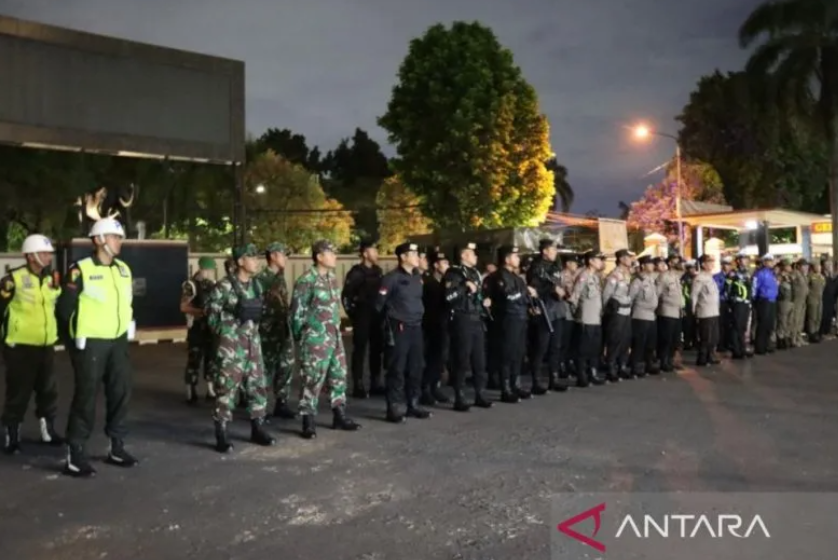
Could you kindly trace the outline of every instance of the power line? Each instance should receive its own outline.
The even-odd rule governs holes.
[[[418,204],[410,205],[386,207],[374,207],[366,209],[338,209],[334,208],[316,209],[286,209],[264,208],[246,208],[248,214],[305,214],[328,213],[358,213],[370,210],[397,211],[402,210],[417,209],[422,207]]]

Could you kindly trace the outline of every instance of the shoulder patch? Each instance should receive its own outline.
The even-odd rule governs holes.
[[[81,275],[82,274],[80,268],[76,267],[75,267],[70,270],[69,279],[69,283],[73,283],[77,282]]]

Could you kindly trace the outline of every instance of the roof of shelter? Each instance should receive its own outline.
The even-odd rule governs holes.
[[[753,210],[741,210],[721,212],[713,212],[683,215],[683,222],[691,226],[696,226],[723,229],[733,229],[738,230],[755,228],[755,224],[762,222],[767,222],[770,228],[780,228],[804,226],[810,226],[815,222],[823,221],[827,219],[822,215],[783,209],[757,209]]]

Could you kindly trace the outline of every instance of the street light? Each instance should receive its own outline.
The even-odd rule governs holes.
[[[255,191],[258,194],[264,194],[266,191],[266,187],[262,184],[260,184],[256,186]]]
[[[684,235],[682,218],[681,201],[682,196],[681,187],[682,180],[681,173],[681,153],[680,144],[677,137],[671,134],[651,129],[646,124],[639,124],[634,127],[634,134],[637,139],[645,140],[652,136],[656,136],[668,138],[675,142],[676,151],[675,155],[676,163],[676,218],[678,223],[679,251],[684,255]]]

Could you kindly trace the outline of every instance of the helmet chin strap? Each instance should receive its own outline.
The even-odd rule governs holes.
[[[116,256],[115,255],[107,243],[104,235],[99,235],[98,237],[102,244],[102,246],[101,246],[104,251],[109,257],[113,258]]]
[[[38,263],[38,265],[42,267],[43,268],[45,268],[45,266],[40,257],[38,253],[33,253],[34,260]]]

